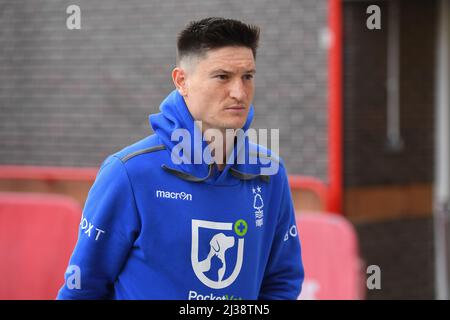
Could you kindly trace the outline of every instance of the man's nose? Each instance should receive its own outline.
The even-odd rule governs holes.
[[[246,93],[244,84],[242,80],[243,79],[235,79],[230,85],[230,96],[240,102],[245,100],[247,93]]]

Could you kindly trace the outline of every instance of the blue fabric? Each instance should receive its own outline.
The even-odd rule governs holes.
[[[210,167],[208,163],[176,165],[171,159],[171,151],[176,144],[170,138],[173,131],[179,127],[194,132],[193,120],[182,97],[174,90],[161,104],[160,113],[149,117],[154,134],[108,157],[102,165],[86,201],[80,226],[78,241],[71,257],[65,283],[58,293],[57,299],[296,299],[300,292],[304,275],[292,201],[285,169],[281,161],[278,171],[267,181],[258,176],[245,180],[230,173],[234,169],[242,173],[256,174],[262,165],[230,164],[220,173],[214,165],[212,174],[204,182],[192,182],[162,168],[163,165],[195,177],[206,177]],[[246,141],[239,151],[249,155],[249,150],[264,150]],[[164,144],[165,149],[131,155],[135,152]],[[253,116],[253,106],[243,129],[248,130]]]

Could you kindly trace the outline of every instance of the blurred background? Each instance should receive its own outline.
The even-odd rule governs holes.
[[[280,154],[287,164],[304,253],[307,280],[304,287],[303,299],[448,299],[448,237],[447,233],[449,174],[449,74],[450,6],[448,0],[393,0],[379,1],[313,0],[187,0],[183,1],[167,0],[72,0],[0,0],[0,270],[12,277],[0,280],[0,298],[52,298],[64,280],[64,271],[75,240],[82,207],[100,164],[110,154],[152,133],[147,115],[157,112],[161,101],[172,90],[171,71],[175,64],[177,34],[189,21],[214,16],[238,19],[260,26],[262,31],[257,63],[254,128],[280,128]],[[80,8],[80,29],[68,29],[67,22],[74,12],[65,10],[73,4]],[[369,266],[379,266],[381,279],[377,288],[368,288]],[[40,284],[31,271],[43,269]]]

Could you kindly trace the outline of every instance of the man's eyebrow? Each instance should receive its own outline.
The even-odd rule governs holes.
[[[216,69],[212,71],[211,70],[210,74],[217,74],[222,73],[226,74],[230,74],[234,73],[232,71],[228,71],[223,69]],[[246,74],[255,74],[256,72],[256,70],[254,69],[250,69],[243,72]]]

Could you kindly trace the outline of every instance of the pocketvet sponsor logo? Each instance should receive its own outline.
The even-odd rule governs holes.
[[[173,199],[176,200],[192,201],[192,194],[184,192],[175,192],[160,190],[156,190],[156,197],[159,198]]]
[[[249,229],[246,220],[240,219],[234,223],[215,222],[211,221],[192,219],[192,226],[191,259],[192,266],[196,276],[202,283],[210,288],[216,289],[220,289],[228,287],[235,281],[239,274],[243,263],[244,251],[244,237]],[[213,257],[217,257],[221,263],[221,267],[215,272],[210,273]],[[233,269],[233,264],[226,252],[236,250],[236,259]],[[209,250],[205,259],[204,255],[205,252],[201,253],[199,249],[205,248],[204,243],[209,243]],[[232,270],[228,276],[225,275],[228,269]],[[201,231],[206,231],[210,234],[207,236]],[[234,236],[233,231],[238,237]]]
[[[243,300],[243,298],[241,297],[236,296],[227,294],[218,296],[213,294],[214,293],[204,294],[198,293],[197,291],[191,290],[190,289],[188,296],[188,300]]]

